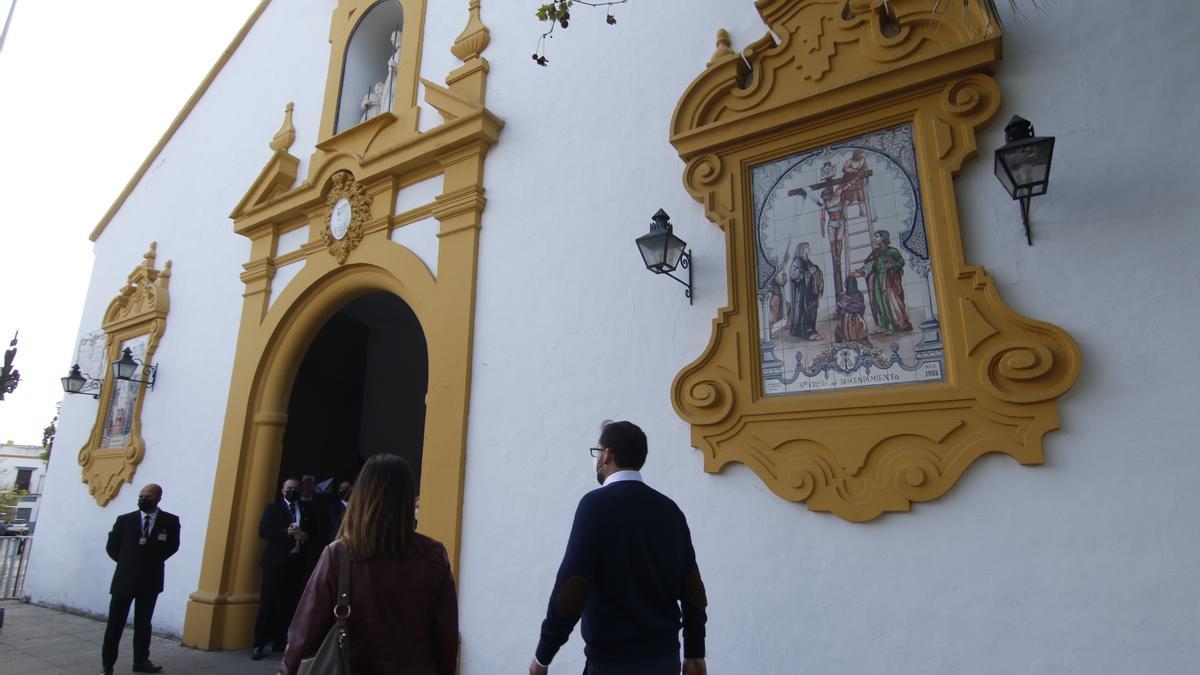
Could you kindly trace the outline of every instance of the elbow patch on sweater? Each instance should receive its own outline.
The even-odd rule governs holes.
[[[588,589],[588,580],[582,576],[573,576],[566,581],[559,593],[556,602],[556,609],[563,617],[578,618],[582,613]]]
[[[686,591],[689,601],[695,606],[702,609],[707,607],[707,599],[704,585],[697,567],[691,571],[687,577],[685,584]]]

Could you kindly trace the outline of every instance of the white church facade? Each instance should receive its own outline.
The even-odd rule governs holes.
[[[604,419],[631,419],[650,437],[645,479],[686,513],[708,592],[708,667],[723,673],[1191,673],[1200,654],[1200,537],[1193,522],[1200,449],[1190,424],[1200,389],[1187,340],[1200,334],[1200,287],[1191,271],[1200,235],[1188,198],[1198,138],[1194,4],[1064,0],[996,22],[984,3],[925,0],[642,0],[573,9],[570,24],[543,38],[531,5],[485,0],[264,0],[94,231],[95,260],[73,362],[87,386],[63,402],[25,590],[33,602],[104,614],[112,565],[103,552],[106,532],[148,481],[164,487],[163,508],[180,516],[183,536],[155,611],[155,626],[202,650],[249,648],[260,593],[258,518],[286,475],[303,477],[320,505],[325,481],[350,478],[372,453],[402,454],[420,477],[420,530],[446,543],[459,589],[462,673],[512,672],[528,667],[577,500],[596,484],[589,453]],[[998,180],[995,150],[1014,140],[1022,162],[1038,159],[1021,134],[1055,138],[1049,180],[1034,174],[1027,213]],[[678,237],[665,266],[684,286],[647,271],[648,233]],[[578,629],[552,670],[583,668]],[[114,379],[112,364],[133,359],[134,380]]]

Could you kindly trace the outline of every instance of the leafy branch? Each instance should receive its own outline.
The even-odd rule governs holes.
[[[603,0],[599,1],[579,0],[552,0],[551,2],[542,4],[535,13],[539,20],[548,23],[548,27],[538,40],[537,47],[532,56],[533,61],[539,65],[544,67],[548,65],[549,60],[545,55],[545,48],[546,40],[553,37],[553,33],[556,27],[560,27],[565,30],[569,27],[571,19],[570,8],[576,4],[584,5],[590,7],[607,7],[606,22],[609,26],[617,24],[616,17],[612,14],[611,5],[625,4],[629,0]]]
[[[546,40],[553,37],[553,33],[556,28],[567,29],[571,21],[571,8],[576,4],[592,7],[608,7],[606,21],[608,25],[615,25],[617,21],[611,10],[611,6],[626,3],[630,0],[553,0],[540,5],[535,13],[539,21],[546,22],[548,26],[539,39],[531,60],[543,67],[548,66],[549,60],[545,55]],[[985,30],[989,30],[993,21],[998,25],[1003,25],[998,8],[998,0],[936,0],[932,9],[933,15],[944,19],[953,4],[961,2],[964,20],[969,21],[969,5],[974,2],[982,9],[988,20]],[[1021,15],[1017,0],[1007,0],[1014,15]],[[1035,9],[1040,10],[1044,4],[1052,0],[1027,0]],[[884,0],[884,8],[887,9],[887,0]]]

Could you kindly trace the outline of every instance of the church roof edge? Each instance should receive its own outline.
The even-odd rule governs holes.
[[[95,243],[135,188],[178,129],[187,118],[235,52],[272,0],[262,0],[260,2],[177,115],[102,218],[89,235],[89,240]]]

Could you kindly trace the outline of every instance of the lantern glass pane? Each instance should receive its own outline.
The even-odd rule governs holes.
[[[1044,185],[1047,181],[1053,145],[1053,138],[1036,138],[1026,142],[1022,142],[997,150],[997,162],[1002,163],[1011,177],[1012,187],[998,172],[997,175],[1015,198],[1035,194],[1034,187],[1039,184]]]
[[[132,376],[137,367],[137,364],[131,360],[129,362],[123,359],[113,364],[113,371],[116,378],[124,380],[132,379]]]
[[[661,273],[666,255],[666,240],[669,235],[665,232],[655,232],[640,237],[636,241],[647,268],[657,273]]]
[[[995,159],[994,173],[1008,193],[1010,197],[1017,198],[1016,189],[1011,176],[1005,166],[999,151],[997,151]]]
[[[673,271],[678,265],[680,259],[686,247],[686,242],[671,234],[667,242],[665,262],[664,266],[668,268],[668,271]]]
[[[71,376],[61,378],[63,388],[66,393],[78,393],[80,392],[85,381],[81,378],[78,378]]]

